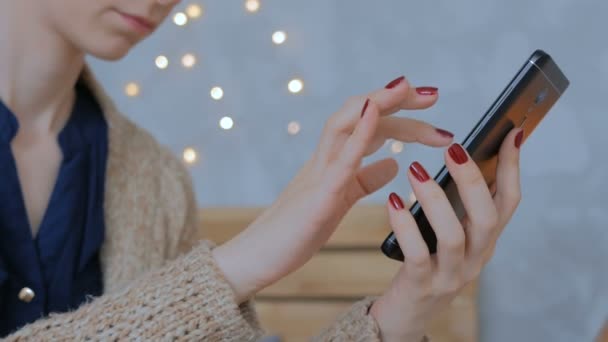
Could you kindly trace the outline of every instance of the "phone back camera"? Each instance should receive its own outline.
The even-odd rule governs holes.
[[[544,88],[537,96],[535,100],[535,104],[537,105],[543,102],[545,99],[548,93],[548,89],[546,88]]]

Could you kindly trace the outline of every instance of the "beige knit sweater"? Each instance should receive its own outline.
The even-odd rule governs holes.
[[[245,341],[256,340],[264,335],[257,320],[252,302],[237,306],[232,290],[215,263],[211,254],[212,242],[196,242],[198,225],[197,208],[189,174],[180,162],[148,134],[121,115],[95,79],[89,68],[85,67],[83,76],[100,103],[109,126],[109,151],[107,169],[105,206],[106,238],[100,254],[104,279],[104,295],[94,299],[72,312],[52,315],[24,327],[5,339],[9,341],[82,341],[86,340],[197,341]],[[314,339],[321,341],[379,341],[377,325],[367,313],[371,300],[367,299],[354,305],[351,309]]]

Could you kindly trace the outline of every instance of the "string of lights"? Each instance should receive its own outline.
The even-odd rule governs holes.
[[[173,14],[172,21],[176,26],[181,27],[192,24],[197,20],[203,17],[205,13],[204,7],[200,4],[196,3],[190,3],[180,10]],[[286,82],[286,86],[289,93],[293,95],[301,94],[304,90],[305,83],[302,78],[294,77]],[[194,68],[197,64],[197,56],[192,53],[186,53],[179,58],[179,63],[175,63],[177,67],[182,67],[188,69]],[[188,147],[183,150],[182,157],[185,163],[190,164],[196,164],[199,160],[197,150],[193,147]],[[124,87],[124,92],[128,97],[135,98],[141,95],[141,85],[134,81],[130,81]],[[274,45],[278,46],[285,45],[288,39],[288,33],[284,30],[277,30],[272,33],[271,38]],[[168,56],[164,55],[158,55],[154,60],[155,67],[161,70],[165,70],[173,66],[174,62],[170,61]],[[261,10],[261,4],[260,0],[244,0],[244,10],[251,14],[255,14]],[[226,101],[224,89],[219,85],[214,85],[209,91],[210,97],[216,101]],[[299,134],[302,129],[300,122],[294,120],[289,122],[286,128],[287,134],[294,136]],[[229,116],[223,116],[218,123],[219,128],[225,130],[231,130],[235,125],[234,119]],[[402,152],[404,148],[403,143],[398,141],[386,142],[392,153],[397,154]]]

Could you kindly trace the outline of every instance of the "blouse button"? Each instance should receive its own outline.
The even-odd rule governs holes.
[[[35,292],[31,289],[27,287],[25,287],[21,289],[18,295],[18,298],[22,301],[26,303],[30,303],[34,298],[35,296]]]

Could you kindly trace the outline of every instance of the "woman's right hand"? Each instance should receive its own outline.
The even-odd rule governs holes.
[[[237,237],[214,249],[213,254],[220,268],[235,291],[238,301],[243,302],[265,287],[272,284],[304,264],[324,245],[344,216],[358,200],[378,190],[394,178],[398,169],[397,163],[390,158],[362,167],[362,159],[382,147],[388,138],[406,142],[418,142],[431,146],[446,146],[452,141],[453,135],[419,120],[389,116],[403,109],[421,109],[431,107],[437,101],[437,89],[425,87],[417,88],[411,87],[405,78],[401,77],[390,83],[384,88],[363,96],[350,98],[343,107],[329,118],[325,126],[317,149],[274,204]]]

